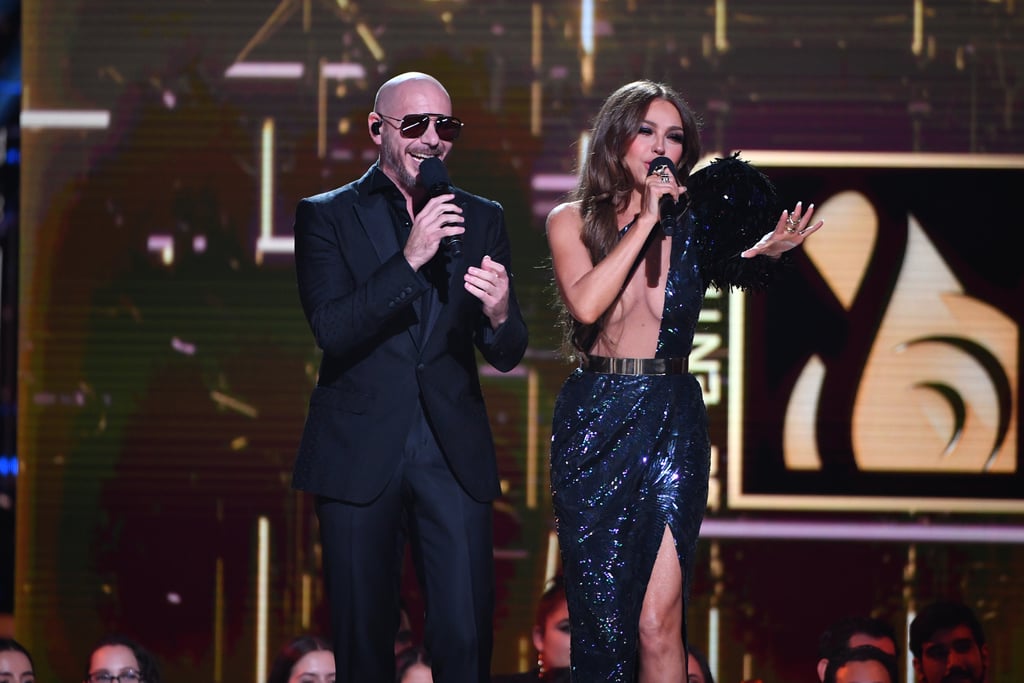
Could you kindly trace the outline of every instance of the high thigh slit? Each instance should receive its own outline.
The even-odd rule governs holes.
[[[663,683],[667,681],[675,683],[685,680],[686,672],[685,642],[681,635],[685,634],[682,592],[683,580],[675,539],[666,525],[641,608],[639,635],[639,669],[638,678],[641,683]]]
[[[596,372],[579,368],[568,376],[555,402],[552,427],[551,487],[572,632],[571,667],[573,683],[635,682],[639,655],[639,618],[645,593],[666,524],[675,540],[682,578],[683,639],[686,643],[686,612],[698,535],[707,501],[710,451],[706,409],[698,379],[687,373],[639,375]],[[739,249],[754,243],[774,211],[774,192],[766,178],[737,158],[717,161],[688,180],[693,206],[673,236],[664,305],[655,358],[688,357],[707,285],[759,288],[774,267],[763,258],[739,259]]]
[[[699,385],[691,375],[639,376],[608,375],[576,371],[567,381],[555,413],[562,416],[554,437],[553,450],[560,455],[558,463],[552,462],[552,488],[572,629],[573,681],[635,681],[638,651],[638,625],[643,600],[666,524],[674,537],[684,583],[684,613],[700,524],[707,498],[709,447]],[[569,404],[592,406],[588,409],[565,410]]]

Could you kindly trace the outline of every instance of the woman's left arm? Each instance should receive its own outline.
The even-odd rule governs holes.
[[[812,203],[805,212],[802,207],[802,202],[797,202],[793,211],[783,210],[774,230],[765,234],[754,246],[741,252],[742,258],[751,258],[762,255],[774,258],[778,258],[784,253],[800,245],[805,239],[823,226],[823,220],[812,223],[815,208]]]

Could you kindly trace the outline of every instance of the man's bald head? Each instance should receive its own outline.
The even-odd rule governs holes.
[[[384,109],[388,109],[400,91],[411,86],[415,88],[435,88],[444,94],[450,103],[450,96],[445,88],[436,78],[421,72],[405,72],[394,77],[385,82],[378,90],[374,102],[374,111],[380,111]]]
[[[407,197],[422,194],[423,188],[418,185],[419,167],[422,160],[431,157],[445,160],[459,129],[452,136],[450,126],[444,138],[437,131],[437,120],[451,116],[452,104],[448,92],[436,78],[422,72],[406,72],[391,78],[379,88],[372,111],[367,116],[368,131],[380,150],[379,164],[381,169]],[[403,117],[412,117],[416,124],[403,129]]]

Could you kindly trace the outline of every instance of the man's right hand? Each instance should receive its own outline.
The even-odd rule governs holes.
[[[409,237],[403,251],[404,256],[412,268],[417,271],[437,253],[441,241],[444,237],[457,235],[465,232],[462,208],[453,202],[455,194],[442,194],[429,200],[415,218],[412,225]]]

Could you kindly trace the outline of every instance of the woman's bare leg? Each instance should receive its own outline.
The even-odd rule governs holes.
[[[678,683],[686,679],[685,654],[682,635],[683,615],[683,577],[674,541],[670,529],[666,526],[644,599],[640,619],[640,683]]]

